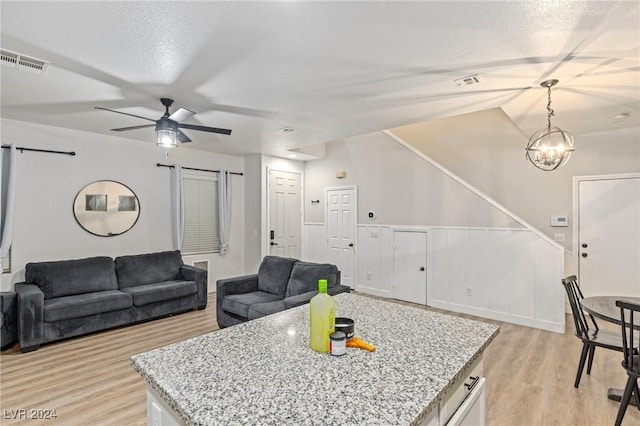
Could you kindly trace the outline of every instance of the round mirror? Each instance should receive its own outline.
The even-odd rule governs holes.
[[[132,228],[137,221],[140,213],[139,200],[132,190],[119,182],[111,181],[96,181],[85,186],[75,197],[73,208],[75,219],[82,228],[94,235],[108,237],[122,234]]]

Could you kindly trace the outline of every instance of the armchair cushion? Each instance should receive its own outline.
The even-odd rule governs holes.
[[[132,306],[132,299],[130,295],[118,290],[104,291],[75,295],[46,300],[44,302],[44,322],[52,322],[81,317],[128,308]]]
[[[328,288],[337,285],[338,267],[331,264],[321,264],[299,261],[295,263],[292,269],[288,285],[286,289],[285,297],[295,296],[313,291],[318,291],[318,281],[321,279],[326,279]]]
[[[168,251],[149,254],[122,256],[115,259],[115,267],[117,274],[117,280],[120,288],[143,285],[165,281],[170,281],[180,279],[180,268],[183,264],[180,251]]]
[[[258,290],[280,296],[281,298],[284,297],[291,272],[296,259],[273,256],[266,256],[263,260],[258,271]]]
[[[110,257],[93,257],[84,259],[30,263],[25,266],[25,280],[27,284],[36,284],[44,294],[45,299],[102,291],[117,290],[118,284],[113,261]]]
[[[195,281],[166,281],[164,282],[154,283],[150,284],[125,288],[122,291],[131,295],[135,306],[141,306],[153,303],[172,299],[197,293],[197,287]]]
[[[228,295],[223,299],[222,306],[223,310],[240,316],[244,318],[248,318],[248,311],[250,306],[257,303],[271,302],[282,299],[282,297],[277,295],[261,291],[258,291],[249,293]]]

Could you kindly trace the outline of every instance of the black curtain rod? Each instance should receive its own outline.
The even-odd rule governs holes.
[[[21,152],[27,151],[48,153],[59,154],[74,156],[77,154],[73,151],[66,151],[48,150],[31,148],[21,147],[16,147],[16,151],[17,150]],[[2,145],[3,150],[4,149],[8,149],[11,147],[8,145]]]
[[[212,170],[196,168],[184,167],[181,168],[187,170],[199,171],[217,173],[221,172],[218,170]],[[173,168],[176,166],[165,164],[157,163],[157,167],[164,167]],[[243,172],[228,172],[231,174],[243,176]]]

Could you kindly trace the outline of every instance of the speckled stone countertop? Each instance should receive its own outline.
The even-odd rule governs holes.
[[[482,353],[500,330],[497,326],[352,294],[335,295],[337,316],[355,319],[355,336],[376,346],[375,353],[349,347],[343,357],[317,353],[309,348],[309,304],[154,350],[133,356],[132,365],[186,424],[203,425],[399,425],[418,424],[428,415],[457,379]]]

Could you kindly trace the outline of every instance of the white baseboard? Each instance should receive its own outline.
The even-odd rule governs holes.
[[[504,313],[481,309],[434,300],[429,300],[429,306],[450,311],[471,315],[483,318],[505,322],[530,327],[537,328],[554,332],[561,333],[565,332],[565,323],[555,323],[548,321],[525,317]]]

